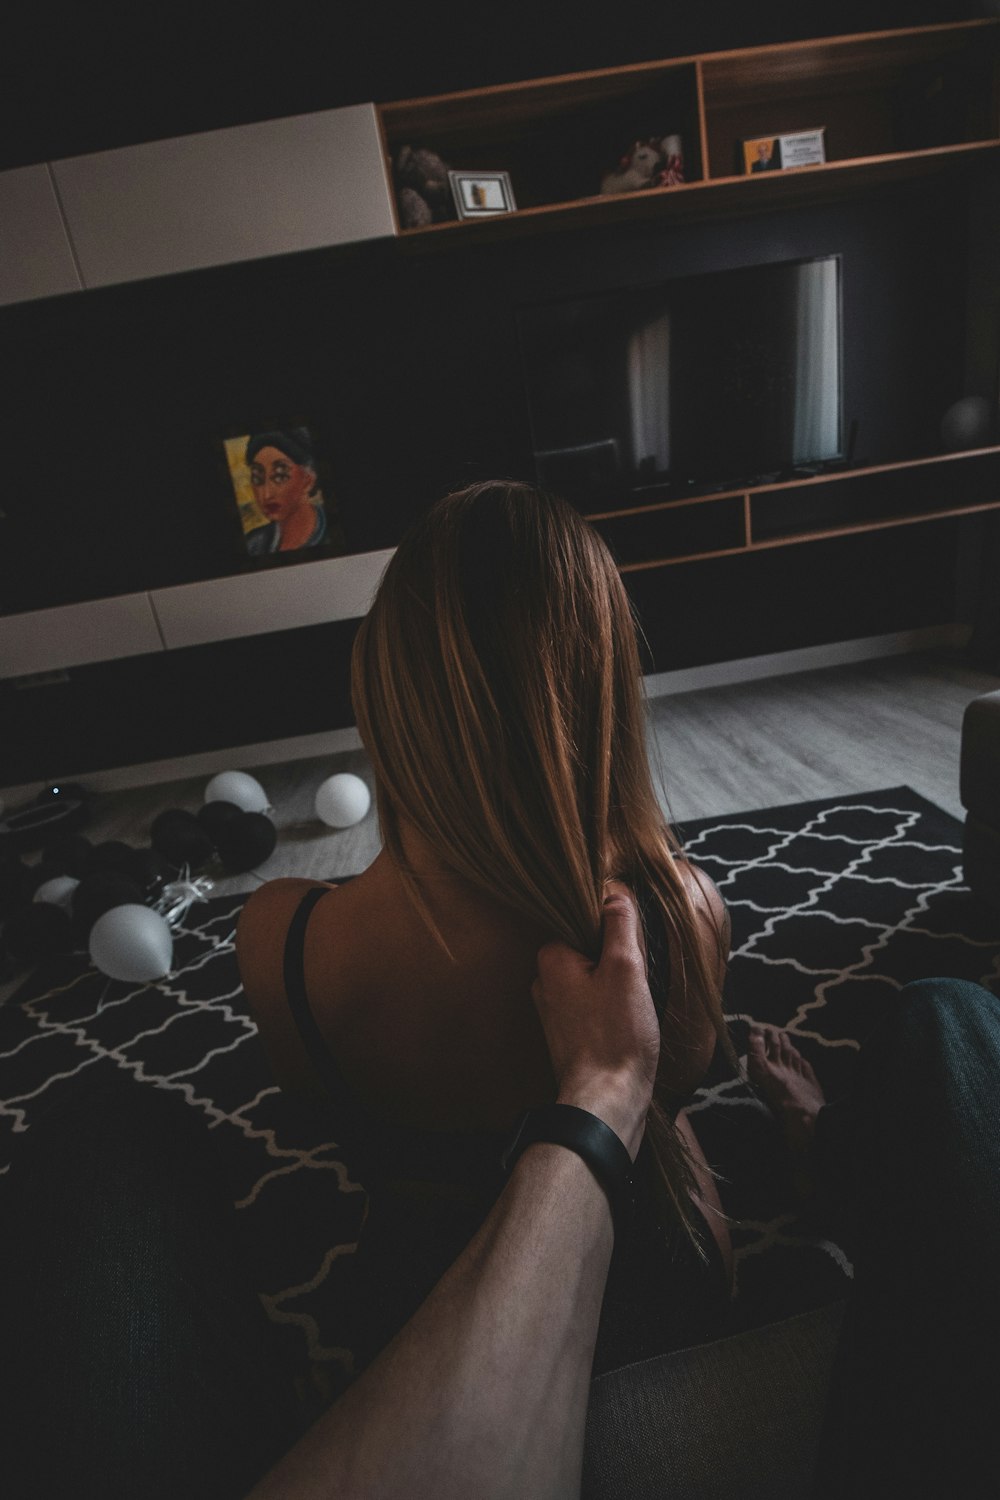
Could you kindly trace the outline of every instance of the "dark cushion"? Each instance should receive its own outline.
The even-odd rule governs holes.
[[[967,706],[963,717],[961,747],[960,794],[962,805],[982,821],[1000,830],[1000,689],[973,699]]]
[[[971,811],[967,816],[963,832],[963,872],[965,883],[977,898],[991,906],[1000,909],[1000,827],[994,827],[978,818]],[[1000,780],[1000,763],[996,772]]]
[[[586,1431],[582,1500],[789,1500],[805,1500],[809,1497],[835,1350],[845,1304],[841,1302],[714,1342],[664,1355],[602,1375],[592,1383]]]

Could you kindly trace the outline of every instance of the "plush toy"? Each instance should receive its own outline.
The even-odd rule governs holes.
[[[403,228],[415,227],[433,222],[442,222],[456,218],[451,188],[448,177],[448,166],[435,152],[421,147],[413,148],[407,145],[400,148],[394,164],[394,172],[400,221]]]
[[[651,186],[661,163],[660,154],[655,143],[636,141],[621,159],[617,169],[607,174],[601,181],[600,190],[601,194],[614,194],[642,189]]]
[[[661,167],[656,177],[656,186],[672,186],[681,184],[685,182],[682,143],[680,135],[673,134],[665,137],[659,142],[659,149],[662,161]]]
[[[636,140],[620,161],[617,169],[609,173],[601,180],[600,191],[603,195],[634,191],[656,186],[676,185],[684,182],[683,158],[680,136],[675,134],[661,138],[651,138],[645,141]]]

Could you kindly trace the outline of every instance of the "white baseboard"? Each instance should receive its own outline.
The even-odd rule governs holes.
[[[650,698],[659,696],[737,684],[769,677],[781,676],[942,647],[964,648],[971,635],[971,625],[951,624],[834,643],[696,667],[647,675],[644,680],[646,695]]]
[[[69,770],[61,779],[65,781],[80,781],[89,792],[109,792],[173,781],[196,776],[210,776],[222,770],[243,769],[315,757],[328,756],[362,748],[357,729],[352,726],[323,732],[104,770],[74,774]],[[0,789],[0,798],[11,806],[34,795],[53,780]]]
[[[647,697],[693,691],[941,647],[962,647],[969,641],[971,626],[954,624],[860,639],[649,675],[644,679]],[[163,783],[195,776],[210,776],[225,769],[243,769],[315,757],[331,756],[362,748],[357,729],[350,727],[99,771],[74,774],[71,766],[66,768],[63,780],[79,780],[92,792],[107,792]],[[47,783],[35,782],[0,789],[0,800],[13,807],[33,796]]]

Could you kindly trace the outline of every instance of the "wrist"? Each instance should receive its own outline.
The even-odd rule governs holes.
[[[623,1143],[634,1161],[643,1136],[652,1090],[646,1082],[631,1075],[618,1073],[592,1074],[585,1076],[563,1079],[556,1102],[575,1106],[595,1115],[611,1128]]]
[[[592,1111],[561,1101],[525,1111],[500,1160],[501,1169],[508,1175],[524,1151],[539,1143],[565,1148],[581,1157],[607,1198],[616,1232],[633,1224],[636,1206],[635,1184],[632,1157],[616,1130]]]

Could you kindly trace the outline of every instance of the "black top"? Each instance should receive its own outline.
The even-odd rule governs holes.
[[[304,970],[305,933],[312,911],[330,887],[318,886],[306,893],[289,924],[284,953],[284,982],[290,1010],[307,1053],[329,1097],[347,1163],[369,1193],[369,1208],[359,1243],[356,1268],[361,1285],[354,1306],[356,1325],[345,1330],[359,1369],[400,1329],[478,1228],[505,1184],[499,1160],[516,1127],[516,1117],[504,1132],[451,1132],[388,1125],[363,1107],[348,1084],[319,1029],[308,1000]],[[650,1192],[642,1188],[645,1142],[636,1163],[641,1209],[629,1231],[617,1235],[604,1303],[594,1365],[594,1375],[622,1364],[722,1335],[728,1298],[722,1259],[707,1226],[702,1238],[707,1260],[701,1260],[686,1235],[658,1227]],[[639,899],[646,929],[651,993],[662,1023],[670,973],[663,923],[653,918],[653,898]],[[671,1102],[675,1115],[688,1100],[679,1096]]]

